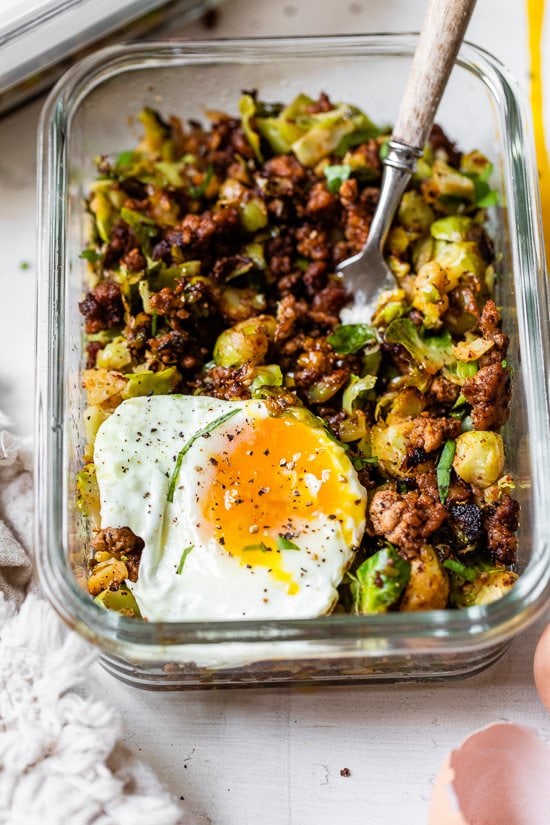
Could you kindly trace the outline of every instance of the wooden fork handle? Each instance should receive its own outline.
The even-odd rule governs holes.
[[[475,0],[430,0],[423,27],[408,78],[406,88],[393,131],[393,140],[421,150],[427,139],[442,95],[462,41],[475,4]]]

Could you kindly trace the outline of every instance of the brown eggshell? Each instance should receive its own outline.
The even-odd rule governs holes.
[[[540,698],[545,707],[550,711],[550,623],[544,631],[538,642],[535,652],[533,669],[535,682]]]
[[[543,825],[550,822],[550,750],[532,730],[512,724],[499,723],[480,730],[468,737],[459,748],[451,752],[436,779],[429,810],[429,825],[515,825]]]
[[[428,825],[468,825],[457,807],[457,803],[456,796],[453,789],[454,771],[450,766],[451,755],[448,755],[440,771],[435,780],[430,800],[428,816]]]

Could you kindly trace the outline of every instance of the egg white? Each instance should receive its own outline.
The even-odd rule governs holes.
[[[146,542],[133,591],[143,616],[154,621],[292,618],[309,618],[329,612],[337,597],[337,589],[364,531],[364,518],[347,525],[347,542],[341,526],[330,513],[317,513],[313,521],[301,523],[299,536],[294,540],[300,549],[281,549],[279,563],[296,584],[293,592],[265,565],[247,564],[246,555],[234,556],[217,541],[201,506],[215,472],[215,463],[236,433],[241,433],[269,414],[262,401],[231,402],[202,397],[166,395],[125,400],[101,426],[96,439],[94,458],[101,500],[101,526],[128,526]],[[365,502],[366,495],[349,460],[342,482],[342,493]],[[181,463],[171,502],[168,493],[180,450],[194,438]],[[303,481],[314,494],[324,481],[307,473]],[[196,435],[228,412],[232,417],[203,436]],[[323,435],[327,449],[342,449]]]

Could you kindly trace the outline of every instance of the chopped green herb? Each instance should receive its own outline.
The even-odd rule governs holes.
[[[277,538],[277,545],[279,550],[292,550],[299,551],[300,549],[295,543],[287,539],[284,536],[280,535]]]
[[[456,448],[456,441],[450,440],[445,443],[437,465],[436,472],[439,495],[441,503],[445,504],[448,495],[450,482],[450,475]]]
[[[152,337],[155,337],[157,333],[158,319],[158,315],[156,311],[153,311],[152,315],[151,316],[151,333]]]
[[[337,165],[326,166],[323,171],[327,182],[327,189],[334,194],[338,192],[342,183],[349,178],[352,170],[351,166],[348,164],[335,164]]]
[[[133,150],[127,150],[119,153],[115,160],[115,164],[119,169],[123,169],[127,167],[131,164],[133,160],[134,154]]]
[[[79,257],[91,263],[95,263],[101,260],[102,255],[95,250],[91,249],[85,249],[80,255]]]
[[[204,176],[203,180],[200,185],[196,186],[192,186],[188,188],[187,194],[193,199],[201,197],[205,192],[212,178],[214,170],[212,165],[210,164],[207,169]]]
[[[270,548],[263,542],[253,544],[244,546],[242,550],[246,552],[255,551],[259,551],[265,553],[270,552]]]
[[[351,354],[357,352],[369,342],[375,340],[376,337],[373,329],[369,324],[360,324],[339,325],[327,339],[328,342],[337,353],[342,354]]]
[[[19,265],[20,270],[26,270],[30,269],[31,265],[30,262],[26,261],[21,261]]]
[[[464,579],[468,581],[474,581],[478,574],[475,569],[471,568],[456,560],[452,559],[446,559],[443,563],[443,567],[444,567],[459,575]]]
[[[503,369],[507,369],[508,367],[508,363],[506,359],[503,359],[501,363],[501,365]]]
[[[176,462],[169,486],[167,497],[168,502],[173,502],[174,493],[183,459],[186,454],[198,439],[209,433],[236,414],[239,410],[235,409],[228,412],[219,417],[203,428],[195,433],[184,446],[177,457]]]
[[[194,545],[190,545],[183,550],[180,559],[176,572],[177,575],[181,575],[186,559],[190,552],[194,549]]]
[[[357,456],[352,459],[352,463],[355,470],[359,471],[363,469],[369,465],[373,465],[378,463],[378,459],[375,455],[367,458],[361,456]]]

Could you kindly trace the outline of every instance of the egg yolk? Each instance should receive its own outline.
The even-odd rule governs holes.
[[[352,546],[354,527],[364,519],[365,501],[351,488],[349,476],[351,465],[341,448],[331,442],[323,432],[297,420],[282,417],[254,420],[252,427],[225,434],[228,449],[209,459],[214,468],[208,492],[203,501],[203,515],[218,543],[245,565],[267,567],[275,578],[287,584],[289,594],[298,592],[298,585],[284,568],[284,553],[289,551],[279,545],[286,540],[300,547],[300,535],[307,531],[309,548],[315,545],[315,533],[319,537],[316,552],[322,564],[322,538],[327,529],[325,520],[322,525],[315,524],[321,515],[325,516],[334,531],[340,533],[347,545]]]

